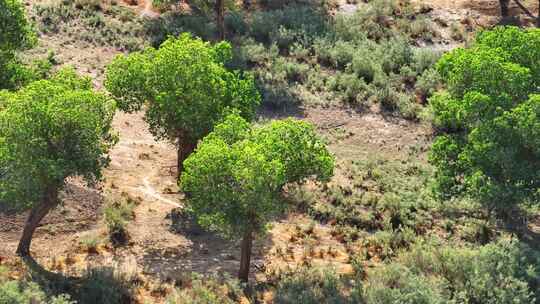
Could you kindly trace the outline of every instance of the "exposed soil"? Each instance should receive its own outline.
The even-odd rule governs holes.
[[[87,187],[78,180],[71,181],[64,196],[64,204],[46,217],[37,231],[32,246],[32,252],[38,261],[52,269],[69,273],[77,273],[92,265],[112,265],[128,262],[142,273],[156,280],[165,281],[175,280],[190,271],[205,272],[226,272],[234,275],[239,265],[238,243],[225,240],[212,233],[191,234],[172,231],[168,215],[174,208],[182,208],[182,195],[178,193],[175,168],[176,154],[174,147],[166,142],[156,142],[148,130],[141,113],[131,114],[117,113],[113,124],[119,134],[120,142],[111,152],[111,166],[106,169],[104,183],[97,189]],[[404,159],[413,152],[423,158],[433,131],[426,125],[387,116],[376,108],[361,113],[341,108],[308,107],[293,114],[315,124],[321,133],[329,139],[331,150],[341,162],[377,155],[389,158]],[[304,244],[294,238],[296,226],[306,226],[312,221],[301,215],[294,214],[275,222],[268,235],[257,240],[254,249],[255,276],[262,280],[262,274],[304,263],[306,255],[310,255],[313,263],[332,263],[339,272],[351,272],[351,266],[345,248],[330,235],[329,228],[318,223],[314,227],[316,237],[310,245],[314,252],[304,253]],[[105,66],[119,51],[80,42],[72,43],[65,37],[51,35],[41,37],[36,53],[43,54],[49,49],[54,50],[61,64],[72,64],[80,73],[94,77],[96,88],[101,88]],[[97,255],[81,251],[80,240],[91,233],[106,238],[100,215],[104,199],[116,196],[129,197],[138,202],[134,219],[128,226],[130,241],[125,247],[114,249],[109,246],[100,246]],[[434,18],[459,22],[469,18],[483,26],[498,22],[498,0],[472,1],[460,0],[456,1],[442,0],[427,1],[415,0],[432,6]],[[0,262],[7,257],[12,258],[27,214],[17,215],[0,215]],[[158,13],[145,0],[129,3],[141,13],[151,17]],[[261,113],[262,118],[275,117],[276,113]],[[347,10],[355,9],[348,5]]]

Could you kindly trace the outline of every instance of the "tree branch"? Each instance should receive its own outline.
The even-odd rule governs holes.
[[[519,2],[519,0],[514,0],[514,1],[523,12],[528,16],[534,19],[538,18],[532,14],[524,5]]]

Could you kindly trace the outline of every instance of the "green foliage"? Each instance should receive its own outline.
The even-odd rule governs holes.
[[[503,109],[507,109],[515,104],[516,101],[523,100],[533,90],[532,79],[529,69],[521,66],[516,63],[510,62],[505,54],[498,49],[487,48],[480,45],[467,49],[457,49],[444,55],[438,63],[437,68],[448,86],[450,93],[457,98],[463,98],[466,93],[474,91],[492,97],[495,101],[509,104],[501,104]]]
[[[48,299],[45,293],[41,290],[37,284],[33,283],[14,281],[8,281],[4,282],[0,282],[0,303],[9,304],[30,304],[34,303],[53,304],[74,304],[75,302],[70,300],[69,296],[64,295]]]
[[[128,235],[126,229],[127,223],[133,219],[133,214],[134,204],[131,202],[123,200],[110,202],[104,209],[104,216],[105,222],[109,231],[110,238],[113,244],[123,244],[127,239]]]
[[[239,283],[235,280],[228,279],[224,280],[218,279],[214,277],[202,277],[194,274],[189,283],[190,286],[178,289],[169,296],[166,303],[169,304],[230,304],[237,303],[239,296],[243,294],[240,287]]]
[[[430,167],[412,160],[405,162],[380,159],[358,160],[346,165],[343,175],[348,177],[348,181],[338,184],[332,184],[327,188],[317,192],[306,198],[303,187],[295,190],[293,199],[306,208],[311,216],[324,223],[334,223],[332,235],[347,244],[354,244],[360,241],[361,247],[372,249],[367,258],[377,257],[383,259],[392,258],[399,249],[408,247],[417,241],[417,237],[424,236],[436,223],[435,219],[440,206],[431,196],[427,185],[431,178],[431,171]],[[371,232],[371,235],[365,235],[366,230]]]
[[[165,139],[175,142],[181,137],[185,140],[196,141],[210,132],[216,122],[220,120],[227,109],[237,109],[246,119],[253,117],[255,108],[259,103],[259,97],[252,78],[248,76],[243,76],[238,72],[230,72],[223,66],[231,57],[231,46],[225,42],[212,45],[199,39],[193,38],[186,33],[177,38],[171,38],[162,44],[159,49],[149,48],[142,52],[137,52],[127,56],[118,56],[107,69],[105,85],[111,94],[117,99],[119,108],[128,112],[139,110],[143,105],[147,105],[145,120],[149,123],[152,134],[159,139]]]
[[[111,124],[115,106],[104,94],[93,92],[90,79],[77,76],[73,70],[66,69],[59,72],[50,79],[34,82],[16,92],[2,94],[0,103],[5,108],[0,113],[0,167],[3,173],[0,179],[0,201],[10,203],[16,208],[25,209],[34,206],[46,192],[52,189],[61,190],[68,176],[82,176],[89,182],[100,180],[102,168],[108,164],[107,151],[115,142]]]
[[[33,78],[32,69],[21,64],[16,52],[32,46],[36,43],[36,38],[32,28],[26,17],[23,4],[17,0],[2,0],[0,3],[0,24],[2,27],[0,34],[0,89],[14,89],[28,82]]]
[[[71,301],[69,295],[61,295],[54,297],[50,297],[35,283],[22,280],[20,281],[11,280],[7,276],[3,274],[4,268],[0,266],[0,303],[5,304],[30,304],[34,303],[51,304],[75,304],[75,302]]]
[[[87,270],[87,271],[81,279],[80,285],[77,286],[74,297],[78,303],[84,304],[99,303],[107,304],[132,303],[134,299],[132,297],[132,286],[122,275],[117,269],[104,267],[105,268],[95,268]]]
[[[322,181],[326,180],[333,174],[333,158],[316,135],[312,126],[304,122],[293,120],[275,121],[267,125],[248,129],[245,123],[239,129],[237,123],[241,118],[233,113],[221,124],[216,127],[216,132],[209,135],[200,143],[195,153],[185,161],[186,168],[181,178],[181,189],[187,194],[190,210],[197,216],[200,223],[205,227],[219,231],[230,236],[253,230],[261,230],[269,219],[283,209],[280,198],[282,187],[288,183],[301,182],[313,176]]]
[[[413,49],[412,39],[430,39],[418,33],[418,28],[409,32],[408,23],[428,23],[421,13],[417,13],[411,6],[399,1],[386,0],[368,2],[352,16],[338,14],[332,18],[322,10],[318,10],[312,5],[291,5],[284,8],[254,13],[247,21],[249,31],[244,39],[240,39],[235,65],[253,69],[259,86],[263,94],[263,103],[272,107],[285,108],[297,106],[301,103],[323,104],[341,102],[351,105],[363,107],[372,102],[379,102],[386,111],[395,113],[408,119],[416,119],[421,109],[411,97],[418,77],[438,60],[439,52]],[[436,90],[435,80],[428,79],[426,74],[418,91],[419,98],[422,102]],[[393,22],[393,18],[402,22]]]
[[[540,66],[539,62],[540,54],[540,30],[533,28],[523,30],[516,27],[499,27],[489,31],[482,32],[478,35],[476,40],[479,45],[495,49],[497,48],[509,56],[509,61],[516,63],[523,67],[530,69],[533,81],[538,91],[540,87]]]
[[[436,66],[448,87],[448,92],[436,94],[429,102],[434,113],[434,124],[444,133],[435,140],[429,159],[437,168],[435,191],[444,197],[465,193],[479,199],[489,208],[504,208],[525,200],[538,201],[539,177],[538,172],[540,157],[537,129],[540,124],[540,98],[534,94],[538,90],[535,66],[531,62],[540,60],[539,53],[524,51],[522,43],[536,43],[539,30],[521,30],[510,27],[483,32],[478,38],[478,42],[469,49],[457,49],[445,55]],[[524,42],[525,38],[531,41]]]
[[[24,65],[18,57],[12,57],[9,61],[4,63],[5,64],[0,63],[0,68],[3,72],[0,76],[0,81],[1,85],[0,89],[15,90],[35,81],[49,77],[53,64],[49,59],[39,60],[35,60],[29,65]]]
[[[399,255],[394,262],[371,270],[367,272],[368,279],[361,292],[366,303],[521,303],[534,303],[538,298],[539,256],[528,247],[514,240],[503,240],[476,249],[442,246],[435,244],[418,244],[410,250]]]
[[[4,53],[18,50],[34,45],[36,38],[28,21],[25,14],[25,10],[23,4],[17,0],[2,0],[0,3],[0,23],[2,26],[2,32],[0,32],[0,60],[4,55]]]
[[[281,274],[276,286],[274,303],[281,304],[285,304],[302,303],[306,304],[325,303],[339,304],[352,303],[346,295],[346,286],[344,279],[336,274],[334,269],[314,268],[302,268],[293,272]]]

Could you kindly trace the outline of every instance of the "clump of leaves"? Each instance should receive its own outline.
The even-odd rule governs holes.
[[[437,94],[430,101],[434,114],[434,123],[443,133],[435,139],[429,160],[437,167],[435,192],[444,198],[465,194],[480,200],[488,210],[512,208],[517,203],[527,200],[539,202],[538,191],[540,187],[540,145],[538,141],[540,129],[540,99],[538,81],[538,62],[540,58],[540,29],[522,30],[511,26],[487,31],[479,35],[475,44],[467,49],[457,49],[445,55],[437,64],[437,68],[448,86],[448,91]]]

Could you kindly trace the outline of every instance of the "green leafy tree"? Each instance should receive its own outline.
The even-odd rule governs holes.
[[[476,40],[478,44],[494,49],[501,48],[508,57],[510,61],[518,64],[523,67],[530,69],[533,81],[536,87],[536,92],[540,92],[540,64],[539,60],[540,56],[540,29],[521,29],[517,27],[497,27],[492,30],[480,32]]]
[[[149,48],[143,52],[117,57],[108,68],[105,83],[106,87],[117,100],[119,108],[127,112],[137,111],[147,104],[145,118],[148,123],[152,134],[158,139],[164,139],[178,146],[178,175],[182,172],[183,162],[193,151],[198,141],[212,130],[215,123],[221,120],[224,114],[233,109],[238,110],[244,118],[251,119],[255,113],[255,109],[261,102],[252,77],[244,77],[238,72],[231,72],[224,67],[224,63],[231,58],[231,45],[225,42],[212,45],[199,39],[193,38],[186,33],[177,38],[170,38],[157,49]]]
[[[73,70],[67,69],[59,72],[49,80],[41,80],[30,84],[17,92],[0,94],[0,103],[3,108],[0,112],[0,202],[15,210],[31,210],[24,229],[17,251],[20,256],[28,256],[33,233],[47,213],[59,203],[59,194],[65,186],[67,177],[82,176],[89,184],[98,181],[101,176],[101,169],[108,164],[109,160],[106,153],[116,141],[111,125],[114,112],[114,105],[106,95],[94,92],[89,78],[80,78]]]
[[[517,202],[525,200],[537,200],[540,183],[540,145],[538,141],[538,133],[540,122],[539,102],[540,76],[538,68],[540,57],[540,29],[524,30],[512,27],[506,27],[484,32],[479,35],[475,44],[470,49],[457,49],[443,56],[436,67],[448,85],[448,91],[437,94],[429,101],[435,115],[434,124],[443,133],[435,140],[429,159],[436,167],[436,191],[444,197],[466,193],[480,200],[490,209],[511,206]]]
[[[10,89],[19,84],[28,77],[29,70],[25,69],[23,65],[16,59],[16,52],[32,46],[36,43],[36,37],[31,26],[26,17],[23,4],[18,0],[0,0],[0,89]]]
[[[24,6],[19,0],[0,0],[0,23],[2,30],[0,33],[0,51],[5,52],[11,52],[17,50],[23,49],[34,44],[36,38],[28,21],[26,18]]]
[[[282,189],[286,184],[303,182],[309,178],[315,178],[320,181],[328,181],[333,174],[334,160],[310,124],[292,119],[277,121],[262,126],[252,127],[237,114],[230,114],[223,123],[217,125],[214,132],[202,140],[195,153],[186,160],[185,169],[181,179],[182,190],[186,193],[189,210],[194,214],[202,226],[231,237],[242,236],[239,278],[247,282],[249,271],[253,234],[264,230],[266,223],[285,208],[281,197]]]

